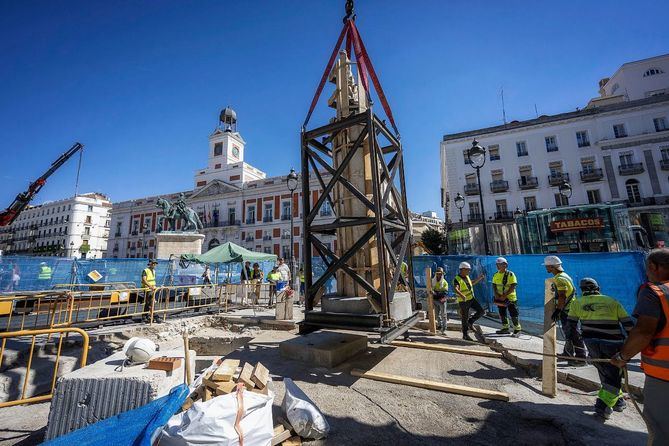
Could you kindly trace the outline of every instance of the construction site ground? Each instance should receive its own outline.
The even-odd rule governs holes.
[[[163,350],[179,344],[178,332],[186,325],[192,329],[195,337],[228,343],[238,337],[243,343],[225,356],[255,363],[260,361],[269,369],[275,394],[274,415],[280,416],[284,390],[283,377],[292,378],[318,406],[330,423],[331,431],[327,439],[304,442],[315,445],[466,445],[568,445],[644,445],[646,438],[644,422],[631,405],[622,413],[615,413],[605,424],[592,416],[595,397],[592,366],[580,368],[560,368],[562,373],[583,375],[582,381],[572,385],[558,384],[558,397],[550,398],[541,394],[541,381],[533,375],[533,365],[519,364],[507,352],[508,359],[501,359],[374,344],[375,337],[371,335],[368,351],[332,369],[321,368],[282,358],[279,353],[279,343],[299,335],[293,330],[288,332],[291,322],[272,325],[267,314],[246,311],[212,325],[210,315],[170,321],[150,327],[133,324],[93,330],[91,337],[108,348],[118,348],[128,336],[139,334],[154,339]],[[37,444],[41,440],[48,416],[49,403],[0,409],[0,444]],[[349,371],[355,368],[505,392],[509,394],[510,402],[488,400],[353,377]],[[419,329],[410,332],[413,341],[489,350],[487,345],[464,342],[456,331],[447,331],[447,337],[430,336]],[[503,346],[513,344],[529,350],[540,349],[541,339],[527,335],[520,338],[496,337],[493,324],[483,320],[482,331]],[[642,378],[635,372],[635,384],[642,384]],[[539,358],[522,357],[531,363]]]

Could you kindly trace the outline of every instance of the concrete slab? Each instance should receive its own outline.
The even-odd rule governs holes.
[[[117,352],[111,356],[61,377],[57,384],[52,401],[45,439],[52,439],[101,420],[138,407],[167,394],[175,386],[184,382],[184,365],[171,372],[145,369],[145,365],[131,366],[120,368],[125,357],[124,352]],[[183,349],[176,349],[157,353],[153,356],[184,357]],[[195,370],[196,352],[191,350],[190,355],[191,371]]]
[[[359,353],[366,351],[368,340],[366,336],[357,335],[327,331],[319,331],[279,343],[279,349],[282,357],[307,363],[313,366],[318,366],[332,368],[338,365]]]
[[[336,295],[324,295],[321,301],[321,311],[325,312],[338,313],[370,314],[374,313],[371,305],[366,297],[348,297]]]
[[[413,313],[411,305],[411,296],[410,292],[395,292],[392,300],[390,303],[390,314],[392,318],[399,321],[404,320],[412,316]]]

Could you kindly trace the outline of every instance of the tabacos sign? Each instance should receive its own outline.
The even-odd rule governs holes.
[[[603,218],[597,217],[595,218],[584,218],[561,220],[554,221],[550,223],[550,230],[555,233],[557,232],[578,231],[604,228]]]

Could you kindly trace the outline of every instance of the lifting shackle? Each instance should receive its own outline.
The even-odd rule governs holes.
[[[348,20],[355,20],[354,7],[354,5],[353,0],[346,0],[345,8],[346,12],[346,16],[342,19],[345,24]]]

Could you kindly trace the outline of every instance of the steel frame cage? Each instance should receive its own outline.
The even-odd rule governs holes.
[[[343,271],[368,293],[382,311],[378,326],[369,328],[382,328],[391,326],[390,303],[401,278],[401,264],[411,246],[410,222],[406,196],[403,151],[399,137],[394,136],[381,119],[374,114],[371,105],[367,110],[326,125],[309,130],[303,127],[301,135],[301,157],[303,224],[303,254],[305,273],[305,325],[323,325],[323,313],[314,311],[314,300],[319,289],[339,271]],[[372,170],[372,201],[342,175],[355,153],[362,148],[365,137],[369,139]],[[373,239],[377,240],[376,247],[378,256],[380,285],[378,289],[350,267],[347,262],[360,248]],[[370,225],[368,231],[352,246],[339,256],[319,239],[319,235],[333,235],[336,229],[361,225]],[[331,193],[336,185],[343,187],[359,202],[372,212],[373,216],[366,217],[337,215]],[[329,146],[340,132],[357,127],[363,129],[338,167],[334,167],[333,151]],[[327,199],[336,217],[332,223],[314,225],[314,220]],[[314,282],[312,275],[312,253],[314,249],[326,266],[324,274]],[[416,309],[411,255],[408,257],[408,288],[411,294],[412,311]],[[311,175],[316,177],[323,192],[311,207]],[[339,326],[355,325],[353,313],[350,318],[338,313],[336,319]],[[330,175],[329,182],[321,173],[321,169]],[[380,145],[385,140],[388,144]],[[399,191],[396,184],[399,180]]]

